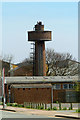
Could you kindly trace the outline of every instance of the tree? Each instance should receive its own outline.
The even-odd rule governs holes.
[[[13,59],[13,55],[11,54],[9,55],[5,55],[2,57],[2,61],[7,61],[5,62],[11,63]]]
[[[13,55],[4,55],[1,60],[2,64],[2,68],[6,69],[5,70],[5,76],[9,76],[9,71],[11,68],[11,63],[13,59]]]
[[[80,91],[80,82],[75,82],[75,86],[74,87],[75,91]]]
[[[22,66],[32,65],[33,64],[33,60],[30,58],[25,58],[21,63],[17,64],[17,65],[21,67]]]
[[[67,75],[66,73],[68,73],[69,69],[68,71],[68,67],[70,69],[68,65],[68,63],[69,63],[71,67],[73,65],[74,67],[74,62],[70,62],[72,63],[68,62],[71,60],[74,60],[71,54],[69,53],[60,53],[56,52],[52,49],[47,49],[46,52],[46,63],[48,67],[47,75],[51,75],[55,76],[60,75],[58,76],[62,75],[60,76]]]

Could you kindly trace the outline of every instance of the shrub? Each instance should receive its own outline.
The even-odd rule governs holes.
[[[59,110],[62,110],[62,108],[59,108]]]
[[[37,109],[40,109],[40,106],[37,106]]]
[[[51,108],[46,109],[49,110],[51,110]]]
[[[26,108],[30,108],[30,106],[26,106]]]
[[[37,109],[40,109],[40,106],[37,106]]]
[[[44,109],[44,106],[38,106],[37,109]]]
[[[14,107],[17,107],[19,105],[16,103],[12,103],[13,108]]]
[[[60,102],[56,101],[57,104]]]
[[[41,106],[40,109],[44,109],[44,106]]]
[[[71,102],[70,106],[71,104],[70,108],[71,107],[72,110],[72,104]]]
[[[59,103],[59,110],[61,110],[61,103]]]
[[[16,105],[19,107],[24,107],[24,105],[20,104]]]
[[[0,102],[0,105],[3,105],[3,102]]]
[[[72,110],[70,106],[69,109],[70,110]]]
[[[55,107],[53,107],[53,110],[57,110],[57,108]]]
[[[7,103],[7,106],[12,106],[12,103]]]
[[[67,110],[66,106],[65,108],[64,106],[63,110]]]
[[[75,111],[80,113],[80,109],[78,109]]]

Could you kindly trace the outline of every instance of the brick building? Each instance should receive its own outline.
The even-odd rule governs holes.
[[[10,63],[5,61],[0,60],[0,77],[2,74],[2,70],[4,67],[5,71],[5,76],[9,76],[9,72],[8,72],[10,69]]]
[[[19,66],[9,71],[11,77],[12,76],[32,76],[33,74],[33,70],[32,65],[28,65],[26,66]]]
[[[7,83],[6,86],[6,102],[13,102],[13,103],[15,102],[21,104],[25,103],[23,102],[41,103],[52,103],[56,101],[63,102],[77,102],[77,99],[74,99],[78,96],[76,96],[75,91],[73,88],[75,84],[78,80],[78,76],[58,76],[52,77],[53,76],[49,77],[7,77],[5,78]]]

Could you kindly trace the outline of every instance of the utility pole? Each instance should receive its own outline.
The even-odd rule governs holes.
[[[51,92],[51,103],[53,103],[53,87],[52,85]]]
[[[6,106],[5,101],[5,69],[3,67],[2,76],[2,89],[3,101],[3,108],[4,110]]]

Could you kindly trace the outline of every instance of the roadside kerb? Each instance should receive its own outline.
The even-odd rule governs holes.
[[[75,119],[80,119],[80,117],[68,115],[58,114],[56,114],[55,117],[62,117]]]
[[[16,112],[16,110],[6,109],[2,108],[1,110],[7,111]]]
[[[11,107],[7,108],[8,107],[4,108],[2,107],[4,106],[0,105],[0,110],[9,111],[16,112],[16,111],[13,106],[13,109],[12,107],[10,108]]]

